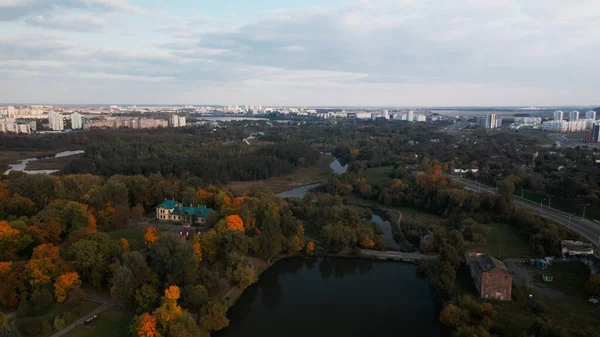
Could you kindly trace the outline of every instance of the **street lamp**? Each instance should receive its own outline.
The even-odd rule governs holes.
[[[585,204],[587,205],[582,205],[584,206],[583,211],[582,219],[585,219],[585,215],[586,207],[590,205],[591,204]]]
[[[541,200],[540,205],[540,211],[538,212],[542,213],[543,203],[547,198],[545,198]]]
[[[548,208],[551,208],[551,198],[556,195],[549,195],[549,204]]]

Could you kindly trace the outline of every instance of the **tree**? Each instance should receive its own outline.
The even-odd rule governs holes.
[[[266,258],[269,263],[271,259],[276,256],[281,252],[282,248],[282,239],[283,237],[281,229],[278,223],[273,217],[269,216],[264,219],[261,230],[262,234],[259,238],[260,251],[260,255],[265,258]]]
[[[121,306],[129,308],[133,306],[134,297],[138,284],[135,276],[132,271],[128,268],[124,266],[119,266],[114,272],[111,282],[112,286],[110,289],[111,297],[117,301]]]
[[[19,246],[19,237],[20,231],[11,227],[8,222],[4,221],[0,221],[0,254],[6,255],[7,254],[10,259],[11,255],[18,251],[20,247]]]
[[[156,318],[148,313],[143,313],[142,315],[137,317],[134,326],[135,332],[138,337],[159,337],[161,336],[157,330],[157,323]]]
[[[79,274],[75,272],[71,272],[60,275],[54,284],[55,291],[55,295],[58,303],[61,303],[65,301],[70,291],[77,288],[81,285],[81,280],[80,282]]]
[[[178,286],[173,285],[165,289],[165,295],[163,298],[161,306],[155,310],[153,314],[164,330],[168,330],[169,326],[175,321],[181,317],[182,313],[182,308],[176,303],[180,296],[180,290]]]
[[[465,315],[464,311],[455,305],[454,304],[450,304],[444,308],[440,315],[440,322],[448,327],[455,328],[463,324],[464,323]]]
[[[158,229],[155,227],[148,227],[146,231],[144,237],[146,247],[147,246],[149,246],[157,242],[158,240]]]
[[[313,255],[315,251],[315,246],[314,242],[311,241],[307,243],[306,248],[306,253],[309,255]]]
[[[201,262],[202,260],[202,250],[200,242],[198,241],[193,244],[194,252],[195,255],[198,261]]]
[[[232,215],[230,215],[226,217],[226,228],[227,230],[236,231],[241,231],[241,232],[245,231],[244,226],[244,224],[241,218],[236,214]]]
[[[596,296],[600,296],[600,275],[591,275],[590,278],[587,283],[587,289],[589,293]]]
[[[255,269],[251,266],[239,266],[234,272],[234,280],[239,283],[240,288],[244,289],[251,285],[257,281],[257,277]]]
[[[177,337],[195,337],[201,335],[200,329],[194,320],[194,319],[188,312],[184,311],[180,317],[170,326],[169,331],[170,336]]]
[[[122,253],[126,253],[129,252],[129,248],[130,246],[128,240],[125,238],[120,238],[119,242],[121,250]]]
[[[208,291],[205,286],[199,285],[186,285],[183,289],[182,301],[183,301],[182,305],[187,308],[192,309],[196,311],[200,310],[204,304],[205,304],[209,297]]]
[[[154,307],[159,297],[159,293],[157,292],[156,287],[149,284],[144,284],[135,290],[134,303],[135,301],[135,309],[136,313],[142,313],[147,311]]]
[[[59,255],[59,248],[54,246],[51,244],[44,244],[34,248],[32,258],[26,263],[26,272],[29,278],[29,281],[32,286],[36,286],[49,283],[59,275],[62,268],[62,261]]]
[[[162,281],[172,284],[193,284],[197,278],[197,274],[199,263],[191,243],[187,241],[182,242],[177,235],[170,233],[164,233],[156,243],[150,246],[151,265],[153,270],[157,272]]]
[[[119,255],[121,250],[118,243],[105,233],[99,232],[89,236],[85,239],[79,241],[75,243],[70,247],[69,252],[72,258],[73,264],[80,273],[88,279],[88,284],[99,288],[110,272],[110,266]]]
[[[225,302],[221,300],[222,301],[217,301],[208,303],[205,307],[204,311],[200,318],[200,326],[206,330],[211,331],[215,331],[223,329],[229,325],[229,321],[226,315],[227,311],[227,306]]]
[[[506,200],[510,201],[514,198],[515,186],[512,180],[511,180],[507,178],[502,180],[499,184],[499,192]]]

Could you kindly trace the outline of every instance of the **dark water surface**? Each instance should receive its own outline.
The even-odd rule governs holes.
[[[297,337],[360,337],[364,336],[383,337],[428,337],[440,335],[434,295],[427,280],[416,277],[416,266],[404,263],[343,258],[305,258],[299,257],[280,261],[262,274],[256,284],[248,288],[227,314],[231,322],[228,328],[213,334],[218,337],[259,337],[274,336]]]
[[[393,234],[391,226],[392,226],[390,222],[386,220],[384,220],[378,215],[374,214],[371,219],[370,221],[371,221],[379,226],[385,235],[386,241],[386,243],[392,247],[397,248],[401,247],[400,246],[395,240]]]

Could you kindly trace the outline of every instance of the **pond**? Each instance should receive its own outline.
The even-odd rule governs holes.
[[[371,219],[370,221],[378,225],[379,227],[383,232],[385,234],[386,242],[389,246],[396,248],[400,248],[400,246],[396,241],[394,238],[392,229],[391,224],[389,221],[384,220],[378,215],[373,214]]]
[[[262,274],[258,282],[245,291],[228,313],[230,326],[212,335],[218,337],[254,337],[275,336],[298,337],[330,337],[334,336],[353,337],[371,336],[384,337],[408,336],[412,337],[439,336],[440,332],[434,294],[427,279],[417,278],[415,265],[396,262],[376,261],[347,258],[306,258],[299,257],[280,261]]]
[[[26,170],[27,164],[32,161],[54,158],[59,158],[77,155],[85,153],[85,150],[78,150],[74,151],[66,151],[58,153],[53,156],[38,158],[27,158],[22,160],[17,164],[9,164],[9,169],[3,174],[8,175],[11,171],[21,172],[29,174],[50,174],[58,172],[60,170]]]
[[[340,161],[336,158],[335,157],[333,162],[331,162],[330,167],[334,173],[339,175],[342,174],[346,173],[348,166],[348,164],[342,166]]]

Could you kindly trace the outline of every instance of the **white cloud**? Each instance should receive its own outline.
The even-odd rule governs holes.
[[[36,70],[40,75],[61,79],[65,88],[72,82],[72,90],[65,90],[64,97],[79,90],[76,84],[80,79],[110,81],[117,87],[120,82],[147,81],[158,88],[150,98],[163,100],[200,97],[197,92],[212,93],[207,98],[227,101],[233,93],[244,99],[266,104],[274,99],[304,100],[304,104],[386,104],[409,105],[413,102],[423,105],[472,104],[541,104],[592,104],[600,87],[600,64],[595,60],[600,52],[600,34],[596,26],[600,19],[600,7],[595,0],[525,2],[518,0],[467,0],[463,1],[409,0],[364,0],[337,5],[260,12],[256,21],[246,25],[235,25],[234,15],[223,17],[211,17],[191,11],[189,18],[132,6],[128,1],[106,0],[0,0],[0,8],[36,28],[40,34],[0,34],[0,70],[16,72]],[[175,18],[171,20],[145,20],[143,26],[129,27],[129,22],[111,17],[125,13],[151,14]],[[89,43],[59,30],[50,36],[44,28],[78,31],[89,35]],[[102,27],[112,27],[116,21],[138,35],[127,37]],[[50,66],[45,69],[40,62],[71,67],[76,75],[63,73]],[[107,89],[101,93],[106,100],[116,94]],[[173,91],[164,91],[160,81],[168,82]],[[143,94],[133,87],[127,90],[133,96]],[[153,91],[152,87],[145,87],[143,97]],[[9,85],[0,79],[0,90]]]

